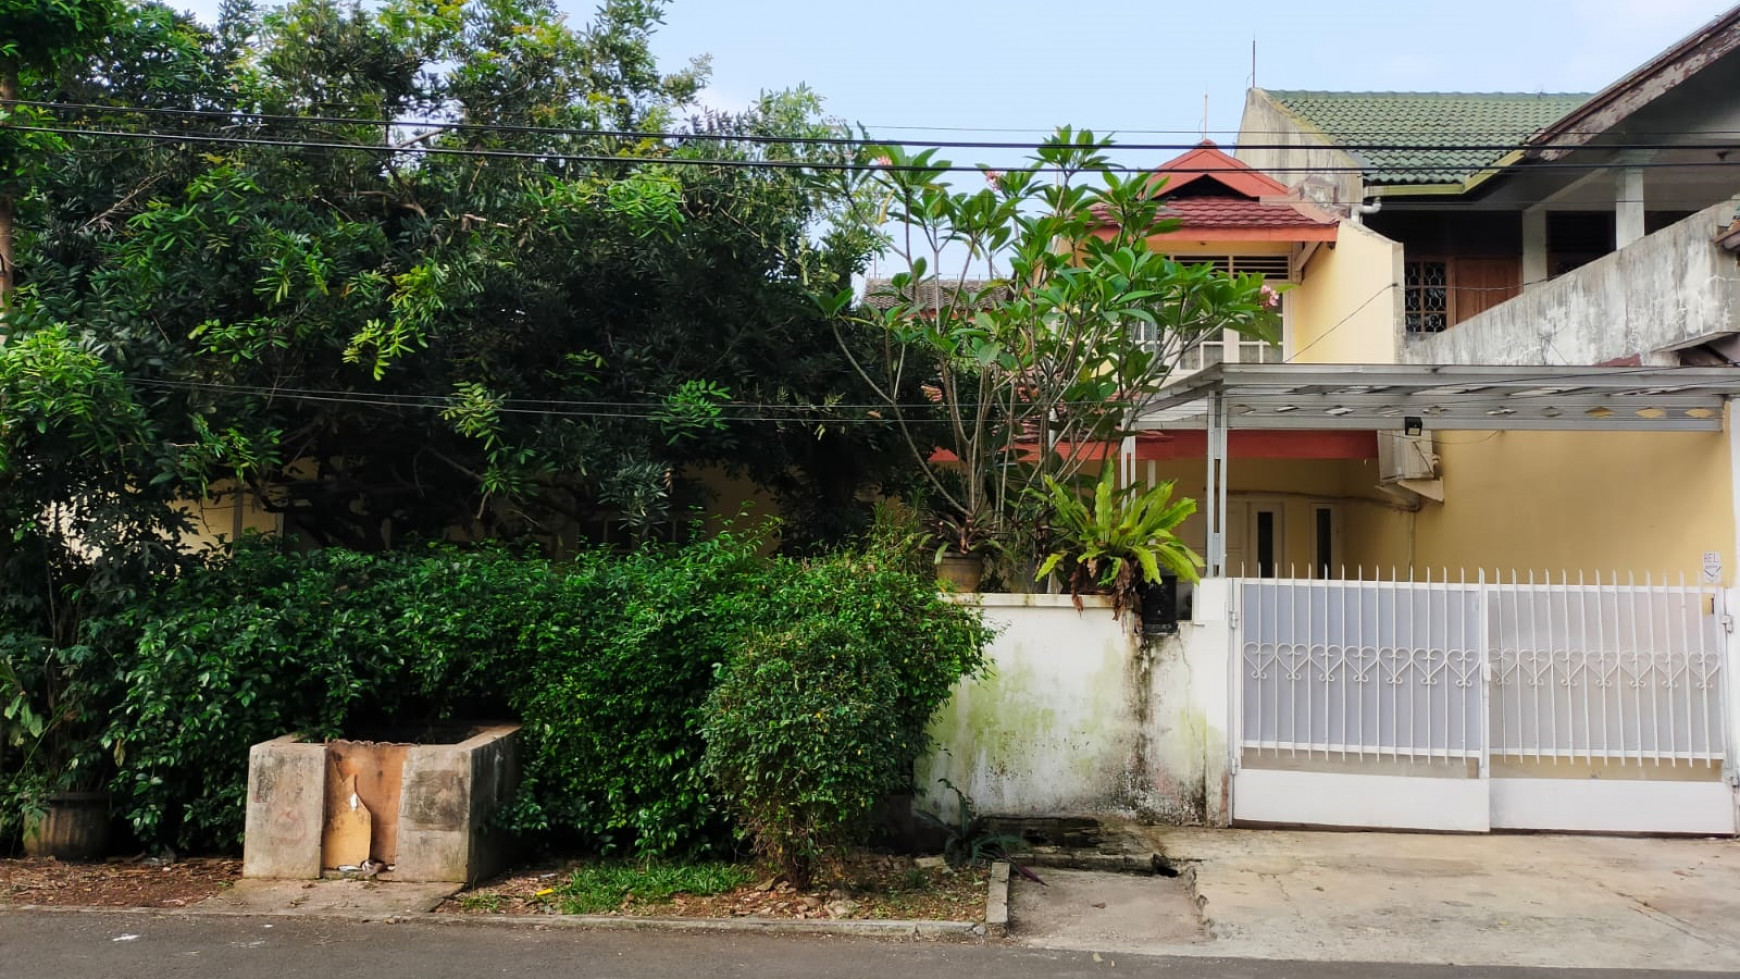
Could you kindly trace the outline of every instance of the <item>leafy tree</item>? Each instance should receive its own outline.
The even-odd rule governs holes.
[[[842,163],[850,154],[831,143],[764,143],[759,137],[825,138],[837,134],[808,90],[769,94],[743,114],[696,112],[690,102],[706,78],[705,61],[662,74],[646,49],[664,6],[650,0],[611,0],[582,29],[568,27],[550,2],[392,0],[373,11],[328,0],[299,0],[267,12],[233,1],[210,33],[155,6],[129,7],[112,42],[77,71],[37,81],[35,97],[98,106],[64,118],[153,137],[69,136],[31,197],[24,298],[47,320],[78,324],[161,409],[165,438],[190,447],[183,470],[199,485],[246,485],[297,532],[321,543],[381,549],[409,535],[534,536],[564,546],[607,521],[645,538],[705,496],[696,474],[719,467],[769,488],[788,510],[790,543],[841,538],[865,522],[861,490],[899,477],[909,466],[892,434],[846,412],[868,398],[807,294],[814,286],[845,283],[862,265],[875,239],[849,219],[848,187],[798,170],[730,166],[767,161]],[[148,116],[112,107],[197,110],[201,115]],[[252,142],[163,141],[162,133]]]
[[[30,177],[37,152],[54,144],[53,136],[32,131],[13,131],[19,111],[13,104],[19,97],[21,70],[49,71],[96,45],[117,8],[117,0],[0,0],[0,127],[8,130],[0,149],[6,165],[0,171],[0,303],[9,300],[15,280],[14,259],[15,249],[14,232],[16,201],[19,185]],[[22,112],[25,122],[38,122],[41,113]]]
[[[845,350],[893,417],[927,480],[948,545],[963,553],[982,550],[1037,522],[1033,508],[1047,479],[1068,483],[1107,446],[1130,434],[1184,354],[1205,336],[1227,328],[1274,339],[1273,295],[1256,275],[1229,277],[1206,266],[1177,264],[1149,248],[1148,237],[1179,226],[1161,217],[1160,184],[1148,175],[1120,177],[1108,163],[1109,141],[1064,127],[1039,148],[1029,169],[986,172],[986,187],[956,191],[942,180],[950,165],[928,150],[910,154],[895,146],[870,150],[881,164],[872,184],[894,228],[890,245],[904,268],[891,278],[892,301],[883,307],[860,306],[853,322],[834,321]],[[838,316],[853,308],[853,294],[843,289],[821,301],[826,312]],[[914,410],[904,386],[917,377],[935,410]],[[990,266],[989,278],[973,279],[968,271],[974,261]],[[961,258],[959,268],[942,268],[944,255]]]

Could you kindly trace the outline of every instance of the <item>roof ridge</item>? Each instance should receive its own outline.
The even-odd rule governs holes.
[[[1369,90],[1287,89],[1264,88],[1260,90],[1272,96],[1316,96],[1361,97],[1385,96],[1418,98],[1429,97],[1467,98],[1472,97],[1534,98],[1588,98],[1596,93],[1585,92],[1511,91],[1496,90],[1482,91]]]

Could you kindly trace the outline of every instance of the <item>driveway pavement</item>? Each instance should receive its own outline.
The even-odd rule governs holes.
[[[1154,954],[1295,960],[1699,971],[1740,974],[1740,844],[1732,840],[1678,840],[1522,835],[1473,836],[1178,829],[1123,826],[1112,835],[1124,852],[1159,852],[1191,866],[1207,940],[1126,929],[1112,936],[1023,929],[1021,908],[1033,895],[1017,891],[1011,932],[1019,939],[1049,948],[1111,948]],[[1175,918],[1176,892],[1152,878],[1156,908]],[[1091,908],[1105,898],[1060,892],[1055,897]],[[1051,920],[1073,913],[1093,925],[1092,912],[1073,907],[1046,911]]]

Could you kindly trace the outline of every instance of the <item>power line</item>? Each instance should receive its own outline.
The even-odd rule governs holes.
[[[411,156],[423,155],[525,160],[550,163],[650,164],[759,169],[781,169],[847,172],[913,172],[950,173],[1019,172],[1039,174],[1063,172],[1051,165],[971,166],[792,160],[757,160],[663,156],[584,154],[543,151],[429,146],[400,146],[316,140],[292,140],[194,133],[174,133],[24,125],[5,127],[18,132],[38,132],[63,136],[96,136],[128,140],[258,146],[286,149],[322,149]],[[1715,162],[1649,161],[1638,163],[1531,163],[1530,171],[1552,170],[1585,172],[1613,169],[1703,169],[1740,167],[1740,158]],[[1372,168],[1356,166],[1325,167],[1265,167],[1264,173],[1361,174]],[[1385,166],[1387,173],[1440,173],[1446,168],[1441,164]],[[1092,169],[1095,173],[1147,174],[1156,172],[1153,166],[1111,165]],[[1245,167],[1225,166],[1194,168],[1191,173],[1247,173]]]
[[[97,103],[19,100],[13,104],[54,110],[224,120],[240,123],[274,123],[340,125],[574,137],[602,139],[692,141],[778,145],[826,145],[871,148],[887,146],[963,149],[1039,150],[1048,144],[1020,141],[969,141],[891,140],[865,137],[746,134],[698,132],[618,130],[467,122],[420,118],[395,119],[264,113],[243,109],[179,109],[162,107],[105,105]],[[1517,131],[1501,142],[1421,142],[1417,133],[1390,132],[1386,135],[1413,136],[1413,141],[1377,143],[1339,143],[1334,147],[1345,150],[1469,152],[1567,148],[1548,143],[1532,144],[1526,139],[1530,132]],[[1740,151],[1740,143],[1730,144],[1630,143],[1601,145],[1601,150],[1669,150],[1691,148],[1714,151]],[[1115,143],[1107,150],[1183,152],[1199,147],[1199,142],[1171,143]],[[1244,143],[1238,147],[1243,150],[1296,150],[1297,144]],[[1713,135],[1687,132],[1675,135]]]

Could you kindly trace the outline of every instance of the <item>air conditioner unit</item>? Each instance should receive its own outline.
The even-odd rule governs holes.
[[[1433,439],[1429,433],[1410,435],[1399,431],[1383,432],[1376,432],[1380,478],[1381,482],[1392,483],[1405,480],[1437,478],[1439,458],[1433,450]]]

